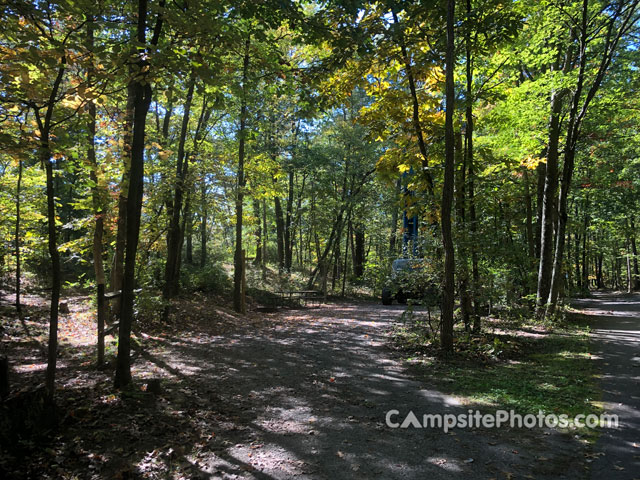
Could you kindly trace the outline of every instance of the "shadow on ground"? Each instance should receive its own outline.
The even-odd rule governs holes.
[[[446,433],[436,429],[392,429],[385,424],[386,412],[398,409],[400,420],[407,414],[466,413],[470,407],[415,380],[387,346],[387,332],[404,307],[364,304],[331,304],[316,308],[240,317],[219,308],[195,323],[178,315],[169,333],[143,335],[143,352],[136,361],[134,371],[139,387],[152,378],[162,380],[161,394],[155,395],[138,389],[126,395],[113,395],[110,371],[96,371],[90,364],[92,346],[68,347],[68,363],[62,362],[60,402],[64,417],[62,430],[37,448],[27,450],[29,467],[22,470],[24,477],[62,478],[76,474],[83,478],[191,478],[322,479],[525,478],[579,478],[584,475],[582,444],[570,436],[551,431],[468,429]],[[12,473],[17,457],[4,456],[0,467]]]

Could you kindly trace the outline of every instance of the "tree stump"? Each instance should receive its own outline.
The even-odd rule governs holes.
[[[64,301],[59,303],[59,313],[62,314],[69,314],[70,312],[68,304],[68,302]]]
[[[146,391],[149,393],[156,395],[160,395],[162,392],[161,382],[160,379],[151,379],[147,384]]]

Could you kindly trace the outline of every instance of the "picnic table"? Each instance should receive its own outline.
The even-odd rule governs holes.
[[[278,295],[280,305],[284,305],[286,304],[311,305],[315,304],[318,305],[324,300],[324,295],[320,292],[316,290],[283,290],[274,292]]]

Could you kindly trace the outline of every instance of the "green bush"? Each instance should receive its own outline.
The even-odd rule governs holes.
[[[363,281],[376,292],[381,291],[390,272],[390,262],[374,261],[369,261],[365,263]]]
[[[182,285],[185,290],[209,292],[221,292],[228,291],[231,287],[231,280],[223,267],[220,263],[211,263],[203,267],[187,265],[183,268],[181,280]]]
[[[152,321],[160,319],[164,310],[165,304],[159,292],[148,289],[144,289],[135,296],[134,313],[135,317],[140,321]]]

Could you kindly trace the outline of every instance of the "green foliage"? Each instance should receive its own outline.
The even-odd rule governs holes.
[[[184,288],[190,291],[196,290],[197,291],[219,293],[229,292],[231,286],[230,279],[228,274],[221,264],[217,263],[210,263],[203,267],[186,266],[181,273],[181,281]]]
[[[244,215],[243,244],[250,259],[264,252],[263,264],[280,266],[286,234],[294,272],[316,275],[316,287],[323,267],[337,292],[343,280],[379,292],[386,285],[390,262],[402,254],[398,240],[392,252],[390,238],[401,239],[402,212],[418,216],[427,270],[399,280],[425,304],[438,305],[440,278],[440,201],[443,176],[443,59],[446,43],[442,28],[444,11],[441,4],[377,2],[308,4],[270,1],[254,4],[204,1],[185,10],[169,2],[163,12],[165,31],[149,59],[152,99],[146,126],[144,197],[136,271],[140,287],[163,289],[167,251],[167,232],[179,183],[183,191],[180,227],[183,231],[181,283],[186,290],[224,291],[228,286],[225,274],[234,254],[240,109],[246,105]],[[94,216],[93,192],[98,188],[105,229],[103,241],[107,277],[113,271],[120,194],[126,197],[128,182],[127,86],[132,76],[130,26],[135,15],[132,4],[120,2],[95,3],[84,1],[30,4],[21,1],[1,7],[4,21],[0,33],[0,267],[6,280],[15,272],[15,187],[18,161],[23,161],[21,250],[25,274],[45,285],[50,279],[43,172],[37,160],[39,132],[53,81],[62,74],[52,116],[51,142],[64,282],[76,283],[79,275],[91,276]],[[593,84],[606,46],[604,35],[589,36],[584,56],[578,55],[581,2],[474,0],[458,7],[455,128],[457,141],[456,200],[453,216],[458,278],[466,277],[479,312],[500,304],[529,306],[536,287],[539,187],[544,184],[551,92],[562,91],[560,148],[567,142],[566,126],[578,80],[580,58],[585,58],[585,86]],[[611,64],[582,121],[568,206],[567,253],[564,259],[565,293],[584,292],[580,268],[595,277],[594,259],[604,258],[603,284],[623,289],[626,258],[636,259],[630,244],[636,233],[640,167],[638,161],[638,51],[628,31],[618,40]],[[622,15],[610,21],[619,3],[591,0],[586,7],[594,28],[622,27]],[[177,163],[189,79],[196,81],[193,102],[182,142],[186,171],[182,180]],[[96,106],[96,172],[87,161],[89,105]],[[364,275],[356,280],[353,225],[364,227]],[[205,232],[207,266],[201,269],[186,262],[188,239],[197,266]],[[467,106],[474,120],[473,155],[467,149]],[[249,65],[245,82],[240,78],[248,40]],[[156,18],[157,1],[150,1],[149,29]],[[89,23],[94,30],[93,48],[86,41]],[[580,255],[586,236],[586,266]],[[566,56],[572,68],[559,68]],[[578,103],[584,102],[589,92],[584,88]]]
[[[150,323],[158,321],[162,318],[162,313],[166,304],[161,297],[156,291],[148,290],[143,290],[137,294],[135,299],[134,312],[138,320],[143,322]]]
[[[400,292],[403,297],[411,300],[415,303],[431,306],[439,305],[441,298],[442,270],[442,264],[425,259],[410,260],[406,267],[391,272],[387,278],[384,285],[392,291],[394,296]]]

